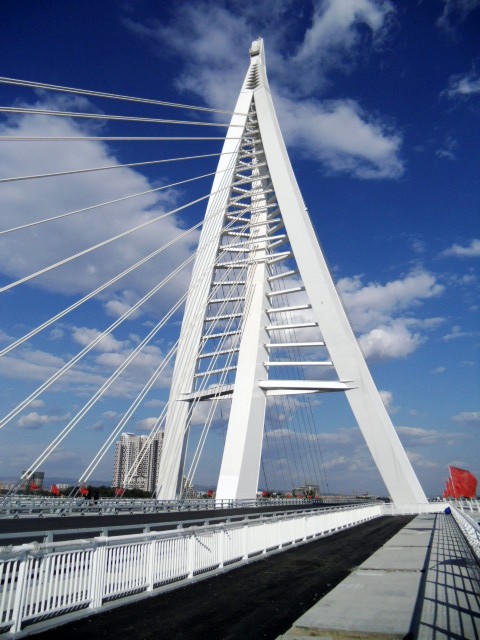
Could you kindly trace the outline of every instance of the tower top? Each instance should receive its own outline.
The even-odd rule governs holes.
[[[263,38],[257,38],[259,39],[253,41],[250,48],[249,53],[250,51],[250,57],[254,57],[262,54],[263,52]]]

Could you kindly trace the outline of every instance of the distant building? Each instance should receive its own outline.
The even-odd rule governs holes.
[[[315,497],[320,495],[320,489],[319,485],[313,484],[306,484],[306,485],[296,488],[294,491],[297,496],[309,497],[311,496]]]
[[[147,442],[149,436],[145,435],[138,435],[131,433],[123,433],[116,445],[112,487],[136,488],[144,491],[153,492],[156,486],[158,467],[163,443],[164,431],[159,431],[150,443],[140,462],[138,464],[134,474],[125,487],[125,480],[128,473],[137,460],[137,458]]]
[[[5,481],[0,481],[0,491],[1,493],[9,491],[15,488],[17,483],[13,482]]]
[[[200,494],[194,489],[192,481],[185,476],[182,476],[182,498],[187,499],[194,499],[198,498]]]
[[[32,489],[39,490],[43,489],[44,478],[45,474],[41,471],[36,471],[29,476],[21,480],[20,485],[20,490]],[[23,471],[22,476],[27,472]]]

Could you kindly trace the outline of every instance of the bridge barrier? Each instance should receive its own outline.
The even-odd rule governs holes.
[[[477,559],[480,560],[480,525],[472,519],[469,515],[452,504],[450,506],[451,512],[456,522],[463,534]]]
[[[382,504],[382,515],[390,516],[403,515],[415,515],[431,513],[442,513],[449,504],[450,503],[435,501],[437,502],[430,502],[422,504],[417,503],[397,505],[393,503],[386,503]]]
[[[176,528],[210,525],[243,520],[276,517],[287,515],[294,511],[285,509],[285,504],[282,509],[271,511],[253,511],[249,513],[245,513],[239,510],[238,516],[235,509],[227,511],[216,511],[217,514],[222,514],[185,519],[171,520],[154,520],[138,524],[132,524],[127,517],[127,524],[112,524],[107,526],[103,523],[91,526],[88,518],[84,520],[85,526],[81,527],[81,538],[92,538],[98,536],[104,537],[164,531]],[[46,543],[78,539],[80,529],[76,528],[65,528],[30,530],[25,531],[0,533],[0,546],[12,544],[17,545],[34,541]],[[351,508],[354,505],[333,506],[321,505],[314,506],[310,505],[295,509],[296,515],[303,515],[313,511]],[[42,522],[42,518],[33,518],[39,522],[39,527]],[[181,514],[182,510],[176,511],[169,512]],[[126,522],[124,518],[119,521]],[[192,516],[196,513],[194,509]]]
[[[0,549],[0,632],[16,637],[26,635],[28,627],[34,625],[38,628],[60,624],[73,616],[90,615],[112,606],[123,598],[142,598],[160,590],[172,589],[269,555],[381,516],[383,506],[377,504],[284,516],[159,532],[42,544],[34,543]]]
[[[294,505],[298,506],[323,504],[330,505],[351,502],[363,503],[365,499],[358,499],[347,497],[323,497],[318,499],[296,498],[269,498],[245,500],[188,499],[172,501],[140,498],[134,499],[104,498],[97,500],[90,500],[83,498],[15,496],[7,496],[0,500],[0,518],[42,517],[82,515],[115,515],[139,513],[158,513],[167,511],[191,511],[218,510],[242,508],[255,508],[267,506],[279,506]]]

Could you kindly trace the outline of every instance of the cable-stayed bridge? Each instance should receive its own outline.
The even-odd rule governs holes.
[[[99,299],[116,319],[106,327],[75,332],[82,349],[52,370],[42,382],[1,417],[0,428],[34,417],[30,412],[63,385],[79,384],[83,405],[72,408],[64,425],[29,463],[16,487],[4,500],[5,506],[13,502],[17,488],[62,451],[62,446],[123,382],[134,401],[123,411],[78,478],[77,491],[88,482],[124,429],[158,389],[161,381],[171,377],[169,393],[124,481],[129,487],[159,430],[165,431],[154,496],[164,504],[179,499],[209,455],[207,443],[214,430],[224,427],[215,501],[221,504],[255,499],[260,482],[293,487],[300,479],[325,489],[327,485],[312,399],[319,394],[343,394],[348,402],[394,505],[370,504],[199,530],[165,535],[145,532],[138,539],[82,545],[60,551],[57,543],[42,560],[32,557],[22,564],[15,555],[2,565],[5,627],[19,633],[24,622],[70,608],[98,607],[129,592],[149,592],[161,585],[183,581],[334,532],[391,512],[430,513],[444,509],[444,505],[429,505],[377,391],[336,290],[300,192],[277,121],[267,79],[263,42],[257,39],[250,50],[250,64],[233,113],[203,108],[3,78],[5,85],[84,99],[147,105],[188,112],[184,119],[120,115],[46,107],[4,107],[14,123],[0,141],[14,149],[31,144],[44,154],[75,157],[75,146],[135,142],[223,144],[222,149],[142,161],[109,164],[105,148],[100,165],[39,171],[0,179],[11,198],[18,197],[18,185],[55,183],[58,190],[72,188],[72,180],[94,176],[93,191],[103,184],[104,176],[118,171],[128,183],[133,169],[182,163],[218,162],[216,169],[140,191],[41,217],[28,216],[0,230],[0,239],[16,255],[0,288],[1,296],[17,296],[17,290],[62,291],[79,278],[96,284],[66,307],[2,347],[0,358],[10,358],[51,329],[62,327],[72,313],[91,313]],[[183,134],[143,136],[105,135],[95,121],[170,126]],[[87,375],[89,359],[97,351],[110,355],[111,374],[97,383],[88,395],[92,377]],[[121,354],[128,323],[147,311],[156,321],[147,321],[148,333],[135,336]],[[66,239],[81,227],[93,241],[65,256]],[[140,360],[159,355],[146,382],[140,386],[132,374]],[[148,200],[133,221],[121,219],[124,204],[140,197]],[[33,261],[23,260],[22,233],[34,238],[40,251]],[[225,129],[227,135],[183,135],[198,126]],[[455,508],[455,516],[474,538],[476,527]],[[194,188],[192,200],[181,203],[179,194],[187,186]],[[125,258],[122,270],[112,273],[110,261],[118,262],[118,254]],[[197,190],[197,184],[208,179],[213,184],[206,194]],[[61,121],[61,134],[49,135],[52,121]],[[200,219],[185,229],[191,211],[201,212]],[[96,271],[103,265],[108,276],[100,283]],[[28,274],[22,264],[38,263]],[[88,121],[88,129],[69,123]],[[40,582],[48,575],[53,588]],[[35,136],[27,129],[33,118]],[[100,223],[97,210],[107,210]],[[275,460],[284,462],[279,475]],[[98,226],[104,235],[95,237]]]
[[[297,467],[290,477],[272,480],[294,488],[299,478],[326,489],[312,400],[317,394],[342,393],[347,399],[388,490],[397,504],[427,502],[371,377],[333,283],[294,176],[277,121],[266,74],[262,40],[252,44],[249,68],[229,123],[211,121],[212,110],[153,101],[157,107],[189,110],[189,119],[140,117],[18,106],[2,109],[16,120],[1,144],[37,150],[72,154],[84,144],[141,141],[195,143],[222,140],[220,136],[188,136],[20,135],[30,117],[47,126],[53,121],[123,121],[187,128],[228,128],[221,151],[149,161],[52,171],[3,178],[4,190],[27,189],[26,184],[55,184],[56,191],[73,189],[71,181],[93,174],[102,183],[106,173],[154,165],[218,159],[216,170],[143,191],[16,224],[0,231],[8,251],[16,248],[19,263],[23,238],[33,234],[38,251],[38,268],[4,283],[0,291],[6,300],[35,285],[48,290],[67,286],[62,277],[79,281],[107,265],[111,256],[135,247],[140,232],[144,239],[180,231],[148,253],[0,350],[0,356],[6,359],[65,322],[94,300],[103,300],[108,310],[123,310],[109,326],[76,332],[77,341],[84,346],[0,419],[1,429],[14,421],[28,420],[25,414],[77,375],[95,352],[114,353],[119,364],[28,466],[23,475],[24,480],[41,468],[88,419],[158,341],[169,346],[160,352],[157,366],[79,477],[78,485],[86,484],[118,437],[164,376],[172,374],[169,397],[153,425],[144,446],[125,476],[126,487],[135,475],[157,431],[166,430],[156,486],[156,498],[174,500],[182,495],[182,477],[193,483],[213,421],[221,414],[226,432],[218,480],[217,499],[254,499],[259,484],[262,452],[278,448],[277,458]],[[148,209],[140,210],[143,221],[65,256],[63,244],[77,225],[104,232],[109,216],[120,217],[125,201],[175,189],[213,177],[211,191],[154,216]],[[123,359],[118,349],[129,321],[159,300],[173,300],[146,335],[138,337]],[[139,99],[3,78],[5,84],[94,99],[137,103]],[[130,305],[118,297],[146,264],[162,266],[162,278],[149,276],[154,284]],[[186,230],[178,216],[193,208],[202,209],[207,207],[199,221]],[[190,286],[179,296],[174,296],[180,279],[190,267]],[[174,260],[197,235],[198,247],[178,263]],[[181,334],[174,340],[172,326],[183,314]],[[266,484],[269,471],[264,457],[262,481]],[[211,120],[193,120],[190,113],[207,115]],[[192,419],[202,424],[193,437]],[[9,270],[20,273],[22,265],[15,264]],[[282,438],[282,420],[289,423]],[[224,120],[227,114],[213,113]]]

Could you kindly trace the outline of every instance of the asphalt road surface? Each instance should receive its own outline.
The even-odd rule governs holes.
[[[305,508],[327,508],[341,505],[319,505],[308,506],[288,505],[283,507],[275,506],[270,507],[196,511],[177,511],[141,514],[118,514],[63,517],[50,517],[6,518],[0,519],[0,534],[30,533],[21,537],[0,537],[0,546],[12,544],[17,545],[33,541],[41,542],[48,531],[69,531],[69,533],[55,535],[54,541],[68,540],[98,536],[104,528],[122,526],[127,527],[121,530],[111,531],[110,535],[124,535],[143,532],[141,528],[128,528],[132,525],[153,524],[152,530],[164,530],[172,528],[171,522],[194,520],[204,521],[208,520],[217,523],[221,521],[216,519],[220,517],[224,520],[230,517],[237,517],[243,515],[252,515],[256,512],[279,512],[295,510],[301,510]],[[87,533],[84,529],[93,529]]]
[[[273,640],[290,628],[297,619],[412,519],[413,515],[379,518],[325,538],[264,559],[197,583],[52,629],[34,636],[40,640],[118,640]]]

